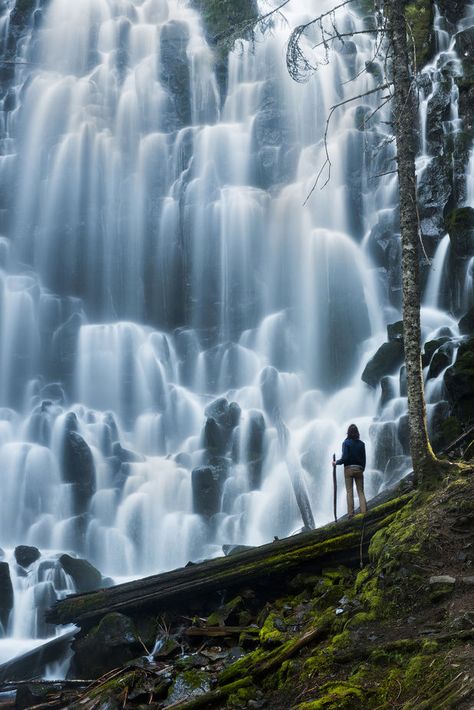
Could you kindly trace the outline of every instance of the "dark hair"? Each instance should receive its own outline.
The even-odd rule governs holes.
[[[351,424],[348,428],[347,433],[347,437],[350,439],[359,439],[360,437],[359,431],[356,425],[355,424]]]

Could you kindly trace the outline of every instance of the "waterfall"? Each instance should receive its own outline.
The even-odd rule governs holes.
[[[332,0],[293,0],[269,32],[257,29],[255,40],[241,39],[229,54],[224,83],[199,15],[185,0],[50,0],[38,3],[16,49],[17,63],[1,100],[0,309],[0,541],[14,577],[15,603],[6,633],[19,644],[55,631],[38,628],[38,610],[75,586],[57,567],[62,551],[87,559],[115,581],[163,571],[222,554],[222,544],[258,545],[297,532],[303,524],[276,431],[274,415],[277,408],[291,436],[291,467],[308,496],[317,526],[332,519],[331,458],[351,421],[356,420],[368,450],[368,494],[374,495],[408,471],[411,463],[400,432],[407,402],[398,372],[390,379],[394,397],[388,404],[360,379],[366,363],[386,339],[386,325],[400,319],[399,242],[397,231],[397,183],[393,171],[394,147],[389,138],[389,107],[372,114],[380,101],[375,93],[334,113],[327,137],[332,169],[330,183],[311,191],[325,155],[324,137],[327,112],[336,102],[368,92],[381,83],[381,58],[374,59],[375,40],[364,33],[336,46],[330,61],[302,86],[290,80],[283,58],[289,30],[334,5]],[[426,296],[423,318],[425,337],[455,322],[437,306],[447,240],[442,241]],[[456,59],[451,39],[438,28],[439,53],[428,69],[434,88],[440,64]],[[26,571],[17,566],[11,552],[20,543],[39,547],[43,556]],[[422,142],[420,169],[431,159],[427,134],[429,95],[421,108]],[[340,31],[361,30],[368,19],[344,8]],[[0,42],[5,43],[15,4],[12,0],[0,20]],[[457,99],[453,88],[452,114],[444,130],[458,130]],[[38,571],[45,561],[53,571],[46,580]]]

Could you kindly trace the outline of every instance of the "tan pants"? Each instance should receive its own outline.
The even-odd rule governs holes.
[[[353,482],[355,481],[359,500],[361,513],[367,513],[367,505],[364,490],[364,478],[362,469],[356,467],[354,468],[350,466],[344,466],[344,474],[347,498],[348,514],[352,516],[354,513],[354,505]]]

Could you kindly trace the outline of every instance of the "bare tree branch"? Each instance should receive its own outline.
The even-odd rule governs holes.
[[[327,178],[322,186],[321,190],[327,185],[330,180],[332,163],[330,158],[328,144],[328,135],[331,118],[336,109],[347,104],[378,92],[389,88],[391,84],[385,84],[358,95],[342,101],[334,105],[330,108],[326,123],[324,135],[325,160],[320,170],[312,187],[303,204],[306,205],[308,201],[314,192],[318,184],[320,178],[325,168],[328,167],[328,173]]]

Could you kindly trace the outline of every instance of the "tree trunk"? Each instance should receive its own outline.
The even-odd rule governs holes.
[[[410,62],[403,0],[386,0],[385,13],[390,31],[394,93],[393,117],[398,159],[400,223],[402,246],[402,271],[404,342],[407,382],[410,447],[415,474],[420,485],[430,484],[439,474],[439,467],[428,438],[421,355],[420,290],[420,241],[418,219],[415,162],[417,149],[416,130],[418,123],[415,86],[410,73]]]

